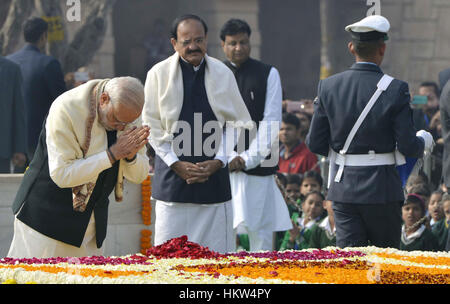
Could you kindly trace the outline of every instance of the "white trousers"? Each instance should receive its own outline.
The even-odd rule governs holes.
[[[80,248],[62,242],[48,237],[31,228],[16,218],[14,222],[14,235],[7,257],[18,258],[33,258],[68,257],[78,257],[99,256],[103,256],[103,248],[97,248],[96,241],[96,234],[94,214],[93,212]]]
[[[251,230],[245,226],[241,225],[235,230],[237,234],[244,233],[248,234],[249,240],[249,251],[274,251],[274,233],[271,226],[261,227],[257,230]]]
[[[293,228],[286,203],[277,185],[273,175],[267,176],[255,176],[249,175],[243,172],[230,173],[230,181],[233,198],[232,200],[233,208],[233,228],[243,227],[246,230],[249,237],[250,247],[250,251],[260,251],[265,250],[269,251],[273,250],[273,236],[275,231],[286,231]]]
[[[168,240],[184,235],[188,236],[189,241],[197,243],[214,251],[221,253],[234,252],[236,248],[236,242],[233,227],[233,218],[232,205],[231,201],[215,204],[203,204],[181,203],[165,202],[157,200],[155,210],[155,229],[154,242],[156,246],[162,244]]]

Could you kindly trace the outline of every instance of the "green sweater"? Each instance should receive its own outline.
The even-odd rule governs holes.
[[[326,218],[322,220],[320,224],[315,224],[311,229],[311,235],[309,244],[309,248],[315,248],[320,249],[331,246],[336,246],[336,233],[332,234],[323,227],[320,225],[329,220],[327,216]]]
[[[289,250],[291,249],[300,250],[309,248],[309,243],[311,234],[311,230],[313,226],[309,227],[311,228],[306,228],[304,227],[300,232],[300,234],[294,242],[290,242],[290,235],[289,231],[286,231],[281,245],[280,250]],[[298,212],[294,212],[292,216],[292,221],[296,224],[300,218],[301,221],[301,219]]]
[[[407,251],[437,251],[439,250],[438,241],[436,237],[430,230],[426,229],[425,229],[420,236],[410,243],[409,244],[405,244],[403,237],[402,238],[400,244],[400,250]]]
[[[447,243],[448,231],[448,226],[445,218],[440,221],[434,224],[432,228],[432,233],[436,236],[438,243],[438,250],[441,251],[445,251],[446,243]]]

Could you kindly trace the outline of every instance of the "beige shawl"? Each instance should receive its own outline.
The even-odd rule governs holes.
[[[58,167],[62,168],[69,164],[74,160],[81,159],[85,159],[91,156],[104,151],[107,144],[106,133],[98,120],[97,113],[97,109],[98,101],[108,80],[93,80],[62,95],[54,102],[50,110],[47,123],[48,125],[47,135],[58,148],[56,161]],[[87,204],[96,184],[97,177],[87,181],[80,185],[72,186],[73,207],[75,211],[81,212],[85,211]],[[123,161],[120,160],[118,177],[115,188],[115,196],[117,203],[123,200]]]
[[[183,103],[183,84],[182,73],[179,61],[180,57],[177,52],[167,59],[155,65],[148,73],[145,85],[145,103],[142,116],[143,124],[150,126],[152,142],[158,145],[173,140],[174,127],[179,117]],[[246,106],[241,96],[233,73],[227,66],[217,59],[205,55],[206,66],[205,71],[205,86],[208,100],[214,113],[218,120],[222,128],[226,123],[228,127],[243,128],[250,129],[254,126]]]
[[[97,116],[98,103],[101,95],[109,79],[105,79],[98,83],[93,90],[89,103],[89,114],[86,121],[86,129],[85,140],[80,149],[83,151],[83,157],[86,157],[91,143],[91,133],[94,122]],[[90,197],[95,187],[96,183],[94,182],[90,182],[72,188],[73,200],[73,207],[75,211],[84,212]],[[115,198],[117,202],[123,201],[123,165],[119,162],[119,172],[115,188]]]

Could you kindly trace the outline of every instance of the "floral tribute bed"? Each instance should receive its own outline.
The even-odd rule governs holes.
[[[450,252],[404,252],[393,249],[381,249],[373,247],[339,249],[330,247],[323,250],[314,250],[271,252],[241,252],[225,254],[219,254],[188,240],[185,236],[168,241],[162,245],[149,248],[145,255],[139,254],[120,257],[94,257],[72,258],[22,259],[0,258],[0,282],[4,284],[78,284],[131,284],[150,283],[191,284],[296,284],[309,283],[366,284],[450,284]]]

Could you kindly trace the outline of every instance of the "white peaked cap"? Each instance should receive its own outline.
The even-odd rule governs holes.
[[[388,32],[390,28],[390,24],[388,20],[384,17],[379,15],[371,15],[353,24],[346,26],[345,29],[346,31],[350,32],[350,31],[358,33],[363,33],[373,31],[381,32],[382,33],[386,33]]]

